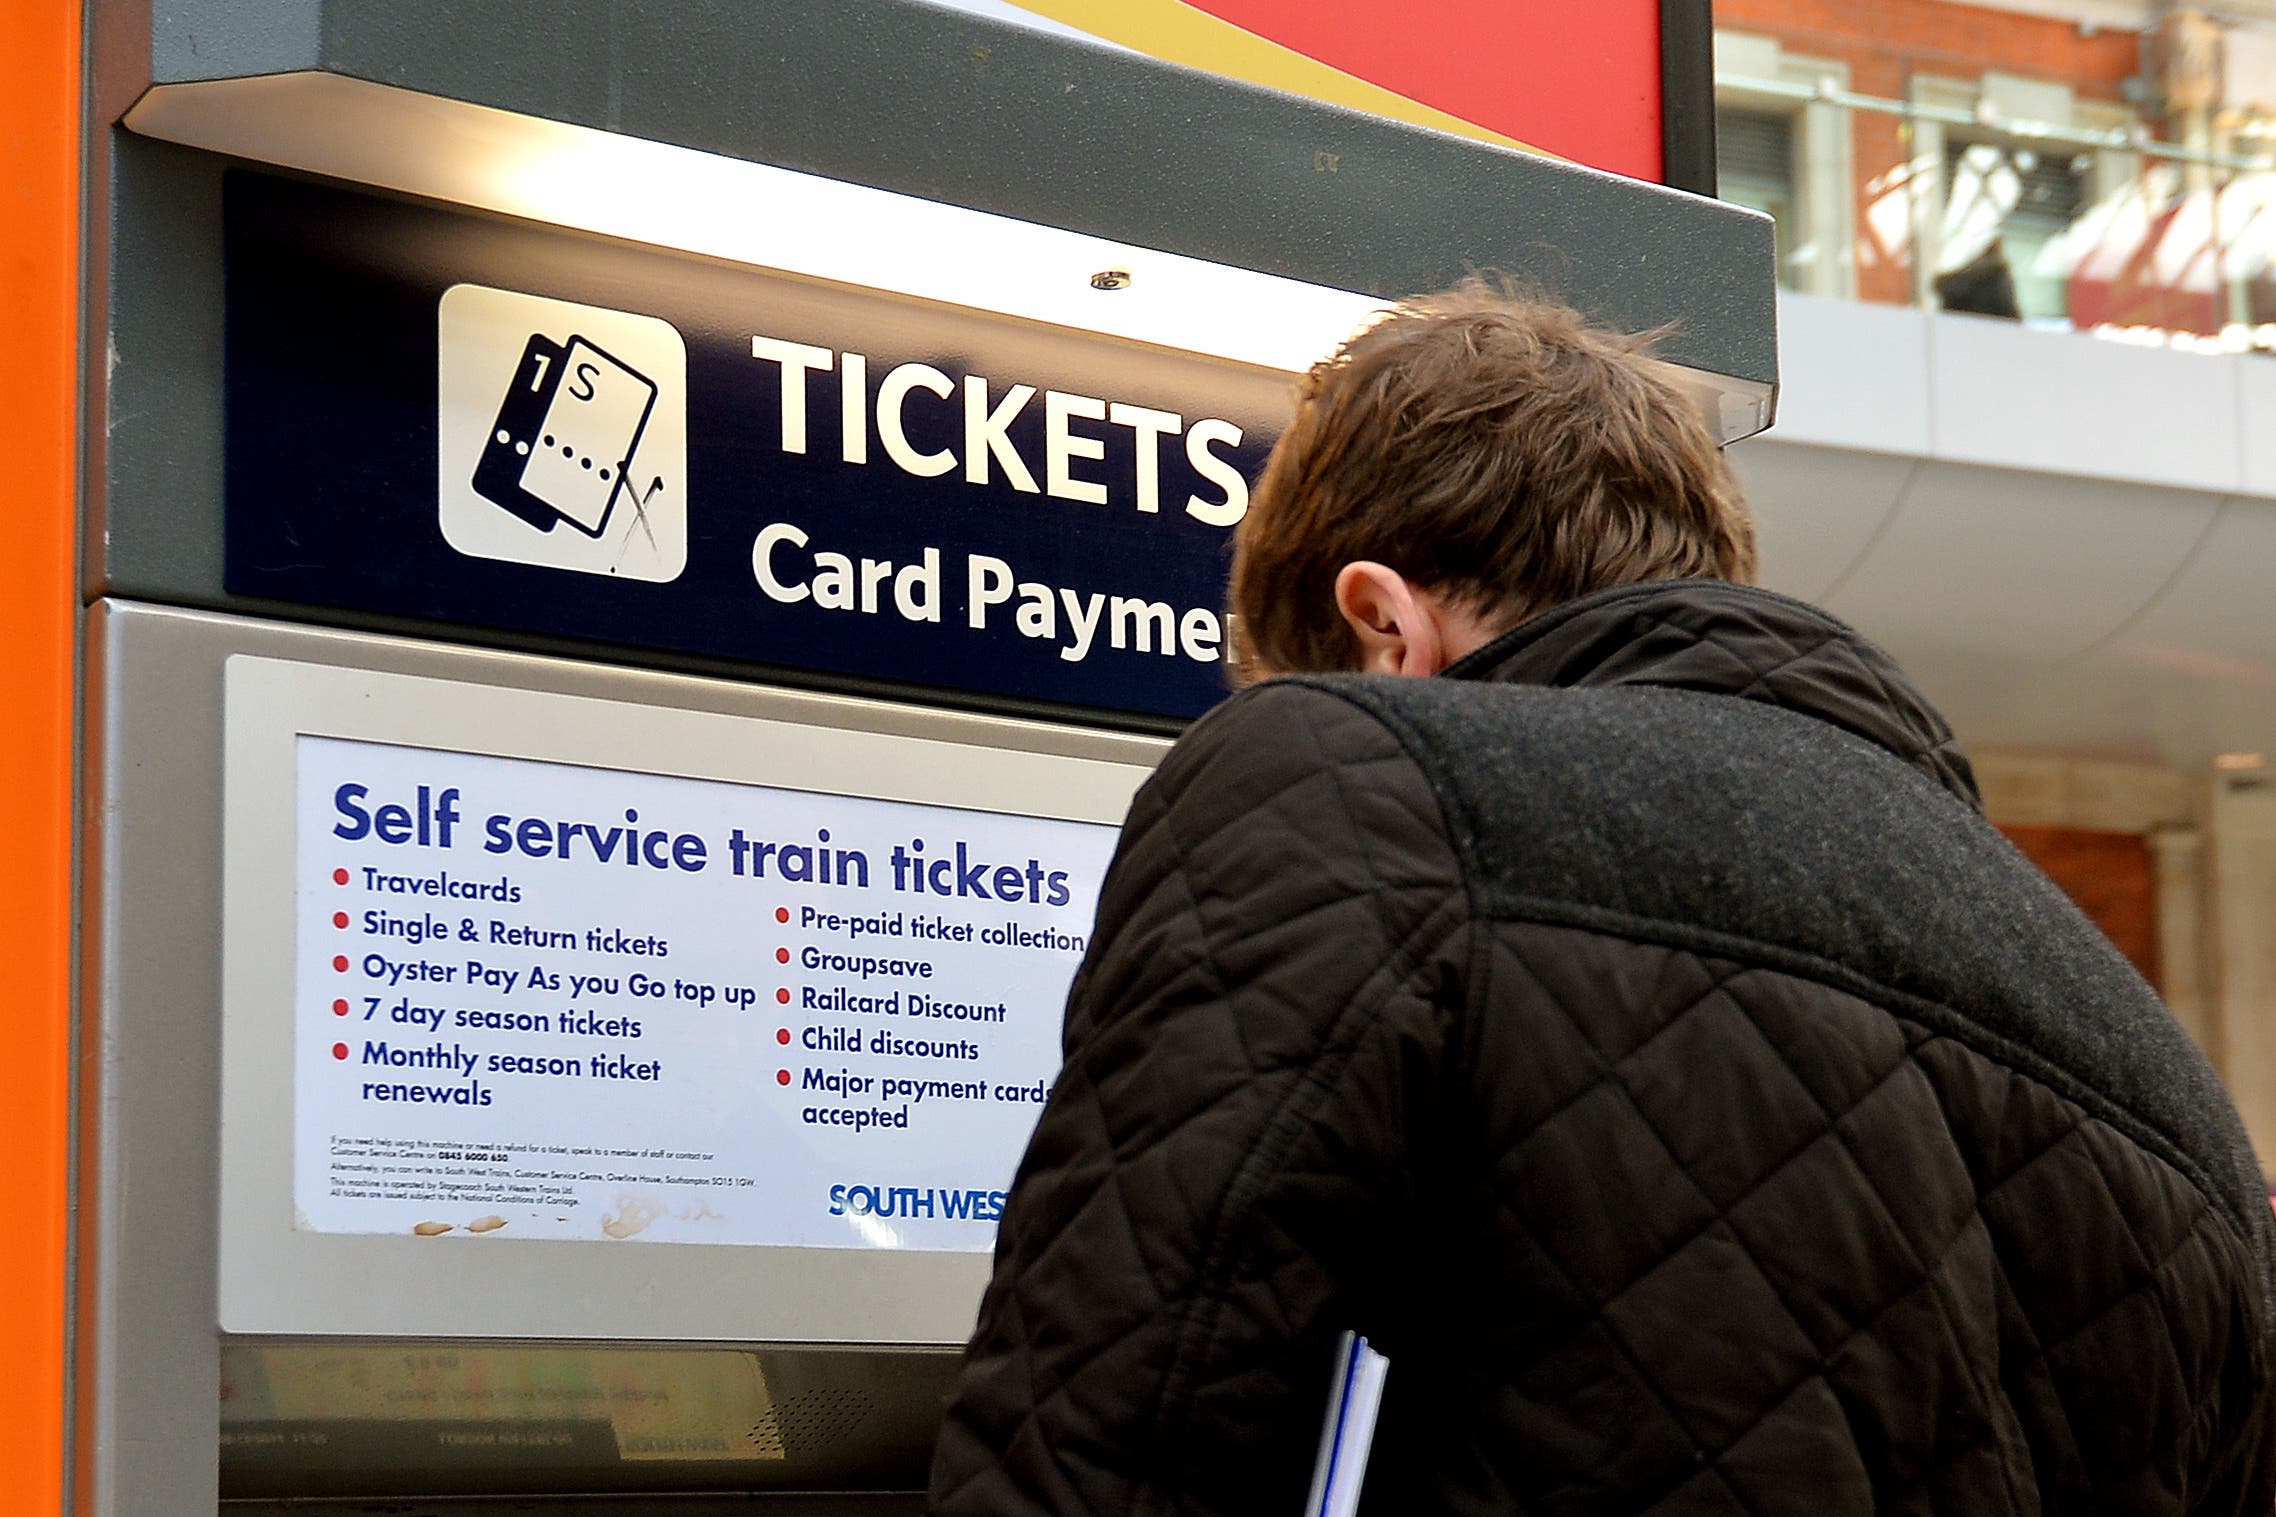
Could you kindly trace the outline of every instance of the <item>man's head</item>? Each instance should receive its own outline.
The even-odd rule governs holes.
[[[1305,378],[1293,422],[1273,452],[1236,535],[1230,606],[1239,619],[1248,675],[1340,669],[1429,674],[1536,613],[1598,589],[1639,581],[1701,576],[1751,583],[1756,562],[1751,517],[1702,418],[1640,339],[1591,328],[1571,309],[1516,298],[1475,278],[1450,292],[1410,301],[1361,331]]]

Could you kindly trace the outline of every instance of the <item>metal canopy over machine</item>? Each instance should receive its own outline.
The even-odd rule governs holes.
[[[1735,207],[906,0],[405,5],[388,0],[200,0],[96,10],[105,237],[97,319],[110,355],[86,536],[87,927],[79,1307],[80,1508],[116,1517],[278,1501],[734,1493],[908,1508],[985,1268],[986,1219],[1018,1149],[1011,1117],[943,1119],[919,1140],[827,1134],[769,1138],[781,1196],[699,1206],[688,1185],[751,1186],[778,1081],[828,1112],[853,1108],[730,1018],[658,1031],[665,1006],[578,1005],[574,1061],[542,1057],[520,989],[442,1000],[431,1039],[393,979],[430,931],[620,957],[742,931],[761,970],[716,956],[643,981],[667,1007],[707,989],[781,998],[780,1047],[848,1049],[827,998],[803,1021],[767,950],[835,886],[968,930],[887,847],[1009,848],[989,880],[993,1016],[964,1039],[996,1104],[1047,1084],[1054,1010],[1003,955],[1059,953],[1034,984],[1071,972],[1108,826],[1173,729],[1224,690],[1223,547],[1302,370],[1387,300],[1496,268],[1623,328],[1650,329],[1727,441],[1768,425],[1777,381],[1770,223]],[[743,804],[810,825],[778,897],[720,905],[760,858],[734,822]],[[634,1088],[685,1075],[669,1099],[524,1095],[549,1061]],[[591,935],[539,932],[540,903],[588,912]],[[451,1113],[426,1139],[402,1124],[404,1099]],[[429,1073],[499,1054],[488,1082]],[[611,895],[630,862],[661,895]],[[684,803],[682,831],[638,831]],[[561,1138],[590,1107],[594,1142]]]

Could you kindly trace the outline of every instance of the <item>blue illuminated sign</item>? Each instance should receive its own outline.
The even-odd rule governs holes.
[[[1191,717],[1224,695],[1228,636],[1221,608],[1231,532],[1289,401],[1287,376],[1095,336],[465,213],[238,172],[227,190],[227,588],[234,593],[1113,711]]]

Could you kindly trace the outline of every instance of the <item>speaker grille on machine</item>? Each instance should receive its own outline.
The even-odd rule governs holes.
[[[764,1458],[802,1457],[819,1453],[853,1436],[870,1418],[876,1408],[869,1394],[859,1389],[837,1388],[802,1392],[786,1398],[750,1428],[748,1436],[754,1449]]]

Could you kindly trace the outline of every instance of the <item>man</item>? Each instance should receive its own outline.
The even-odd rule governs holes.
[[[934,1462],[936,1513],[1290,1515],[1303,1506],[1340,1333],[1359,1330],[1390,1360],[1364,1505],[1375,1513],[2269,1512],[2270,1214],[2259,1169],[2215,1076],[2125,960],[1989,825],[1950,729],[1881,650],[1816,608],[1753,588],[1752,525],[1708,433],[1639,344],[1474,284],[1384,318],[1312,373],[1237,538],[1232,600],[1259,673],[1273,674],[1193,727],[1135,802],[1067,1015],[1064,1066],[1004,1213],[995,1274]]]

